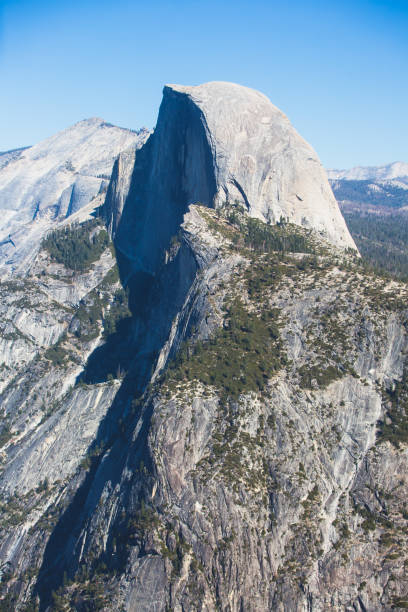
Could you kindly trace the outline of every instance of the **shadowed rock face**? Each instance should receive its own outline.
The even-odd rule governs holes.
[[[116,242],[122,252],[132,260],[134,269],[154,274],[158,253],[176,230],[189,204],[199,202],[211,207],[219,207],[226,201],[238,201],[246,207],[250,215],[275,224],[283,216],[296,224],[315,229],[331,242],[342,247],[355,247],[331,190],[324,170],[315,152],[296,132],[285,115],[261,93],[232,83],[213,82],[195,87],[169,85],[165,87],[156,130],[144,147],[138,152],[122,220],[118,228]],[[110,210],[114,193],[107,199]]]
[[[213,156],[206,133],[204,118],[200,109],[187,97],[166,87],[155,131],[146,144],[137,154],[128,191],[126,194],[127,182],[123,177],[123,187],[115,190],[111,186],[106,203],[106,210],[109,217],[116,219],[117,227],[115,244],[129,265],[129,273],[139,273],[155,275],[164,248],[168,246],[171,237],[177,232],[189,204],[198,201],[212,207],[216,191]],[[122,216],[118,212],[115,197],[120,205],[120,198],[125,199]],[[129,172],[129,166],[124,166],[124,175]],[[121,182],[121,175],[118,171],[117,182]]]

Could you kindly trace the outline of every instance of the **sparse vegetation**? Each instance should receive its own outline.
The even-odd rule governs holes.
[[[101,322],[103,310],[103,306],[102,301],[97,291],[95,289],[79,302],[75,316],[79,323],[79,325],[75,331],[75,335],[85,341],[89,341],[98,337],[99,333],[99,323]]]
[[[12,437],[13,434],[12,434],[10,426],[7,422],[4,422],[2,428],[0,432],[0,448],[6,444]]]
[[[315,382],[318,387],[325,388],[333,381],[344,376],[340,369],[332,365],[325,366],[322,364],[318,365],[314,364],[312,365],[308,364],[302,366],[297,370],[300,378],[300,386],[303,388],[313,388],[313,382]]]
[[[236,248],[244,248],[257,253],[316,253],[319,249],[313,240],[313,232],[290,223],[283,218],[276,224],[268,224],[258,219],[249,217],[238,203],[232,204],[226,202],[217,212],[218,219],[214,220],[211,216],[202,211],[210,228],[230,239]]]
[[[323,539],[327,532],[323,507],[333,485],[325,472],[340,444],[356,454],[356,467],[365,453],[352,446],[354,433],[343,416],[361,408],[381,386],[366,374],[369,383],[352,372],[351,363],[359,370],[358,350],[377,356],[376,347],[384,326],[373,307],[388,314],[405,302],[402,296],[387,296],[351,257],[318,251],[307,231],[284,222],[274,227],[246,217],[241,211],[203,213],[230,238],[223,250],[238,265],[229,279],[221,273],[204,288],[209,305],[211,330],[213,312],[220,316],[218,328],[204,342],[196,339],[202,328],[194,325],[193,340],[183,344],[160,381],[130,407],[129,376],[122,386],[119,405],[106,421],[112,440],[118,435],[129,441],[138,417],[152,432],[151,454],[139,445],[132,466],[132,500],[123,499],[123,508],[117,505],[105,539],[104,497],[101,501],[85,553],[81,567],[54,582],[51,608],[57,610],[94,610],[106,608],[123,568],[131,566],[129,554],[162,556],[169,581],[176,589],[187,584],[196,593],[193,576],[203,572],[203,584],[212,584],[208,556],[228,570],[227,563],[243,552],[248,558],[269,549],[268,538],[280,538],[284,545],[272,584],[306,584],[312,564],[325,556],[344,566],[355,559],[350,549],[359,541],[374,543],[388,563],[401,555],[394,547],[397,537],[389,512],[390,504],[383,504],[378,489],[367,489],[351,517],[341,495],[332,532],[335,538]],[[44,353],[54,365],[64,365],[69,357],[68,344],[80,355],[81,342],[103,335],[105,340],[94,353],[95,371],[113,381],[110,359],[121,366],[130,327],[120,324],[130,316],[127,292],[119,287],[116,266],[80,303],[66,337]],[[156,460],[173,442],[173,434],[186,469],[182,476],[200,492],[200,505],[178,508],[162,489],[151,489],[161,464]],[[379,425],[378,439],[400,446],[407,441],[408,380],[404,379],[386,392],[387,415]],[[109,445],[93,445],[81,461],[81,478],[88,482]],[[24,505],[14,498],[2,508],[5,527],[11,528],[24,518]],[[44,538],[54,529],[62,508],[52,504],[32,529],[44,531]],[[220,499],[226,500],[222,510],[227,518],[230,507],[244,527],[235,534],[214,518]],[[207,522],[210,545],[188,529],[190,511]],[[317,392],[347,374],[355,374],[349,394],[346,384],[333,394]],[[44,478],[30,494],[48,496],[54,489]],[[189,382],[198,380],[196,387],[205,399],[202,405],[191,397]],[[356,593],[366,587],[360,575],[353,578]],[[89,386],[98,379],[90,366]],[[359,444],[361,432],[360,419],[355,429]],[[171,249],[179,248],[179,238],[172,240]],[[288,362],[285,341],[292,356]],[[175,400],[166,404],[162,396]],[[215,390],[218,402],[211,396]]]
[[[116,333],[119,322],[126,318],[131,317],[131,311],[129,310],[128,303],[129,298],[128,291],[126,291],[122,288],[119,288],[115,293],[109,309],[106,313],[103,320],[104,328],[103,334],[105,338],[112,334]]]
[[[286,360],[279,335],[275,311],[266,311],[260,316],[247,310],[240,299],[236,299],[228,306],[224,326],[214,336],[205,342],[198,342],[193,346],[186,344],[180,351],[168,370],[165,378],[167,385],[173,385],[186,380],[197,380],[206,385],[212,385],[220,390],[226,397],[236,398],[245,391],[261,391],[267,382]]]
[[[269,225],[257,219],[249,217],[245,217],[241,220],[234,220],[233,225],[238,228],[242,237],[245,246],[257,252],[279,252],[312,253],[316,251],[310,241],[311,231],[303,230],[283,221],[275,225]],[[235,239],[239,243],[239,237]]]
[[[53,365],[58,366],[63,366],[66,362],[69,353],[61,344],[59,341],[58,343],[51,347],[45,351],[45,358],[52,362]]]

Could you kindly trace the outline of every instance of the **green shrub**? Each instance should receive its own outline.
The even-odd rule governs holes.
[[[0,432],[0,448],[6,444],[12,437],[12,434],[11,429],[8,423],[5,423],[2,430]]]
[[[94,290],[78,303],[75,317],[80,321],[80,326],[75,333],[81,340],[89,341],[99,336],[99,325],[98,325],[102,318],[103,306],[102,302],[98,295],[97,291]]]
[[[305,364],[298,369],[298,373],[300,378],[299,383],[302,388],[312,388],[312,382],[314,379],[320,388],[325,388],[332,382],[343,375],[339,369],[332,365],[325,367],[321,365],[313,365]]]
[[[116,333],[120,321],[131,316],[131,312],[128,306],[128,291],[125,291],[122,287],[115,292],[110,308],[105,315],[103,323],[104,325],[104,329],[103,334],[105,338],[112,334]]]

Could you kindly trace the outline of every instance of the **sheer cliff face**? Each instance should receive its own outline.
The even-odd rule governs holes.
[[[214,82],[195,87],[169,85],[165,87],[156,130],[137,158],[131,185],[131,203],[118,230],[117,244],[144,272],[154,273],[157,253],[175,231],[189,204],[199,202],[211,207],[220,207],[226,202],[237,201],[244,204],[250,215],[275,224],[282,216],[294,223],[316,230],[332,243],[344,247],[355,247],[333,195],[324,170],[314,151],[296,132],[285,115],[259,92],[231,83]],[[153,219],[159,215],[161,224],[153,224]]]
[[[188,97],[166,88],[157,123],[154,133],[143,148],[137,152],[135,163],[128,190],[110,188],[106,204],[106,213],[116,219],[116,229],[115,243],[121,253],[127,259],[131,271],[154,275],[158,267],[163,249],[168,247],[170,239],[178,230],[184,214],[191,203],[199,201],[212,207],[216,191],[212,150],[209,145],[202,112]],[[118,214],[116,195],[126,200],[122,215]],[[118,178],[129,174],[129,165],[121,172],[118,166]]]

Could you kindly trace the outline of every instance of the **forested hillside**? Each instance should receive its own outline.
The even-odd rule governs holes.
[[[405,281],[408,277],[408,179],[404,163],[396,163],[381,167],[365,167],[342,171],[327,170],[331,186],[353,238],[368,267],[372,267],[381,274],[386,274]]]
[[[408,205],[408,190],[404,182],[394,181],[351,180],[341,179],[339,180],[332,180],[331,184],[335,197],[344,210],[351,211],[357,210],[362,208],[372,210],[385,211],[391,208],[395,210]]]
[[[344,212],[344,216],[349,229],[363,257],[368,263],[379,271],[404,280],[408,280],[408,218],[405,214],[385,215],[365,214],[357,212],[348,213]]]

